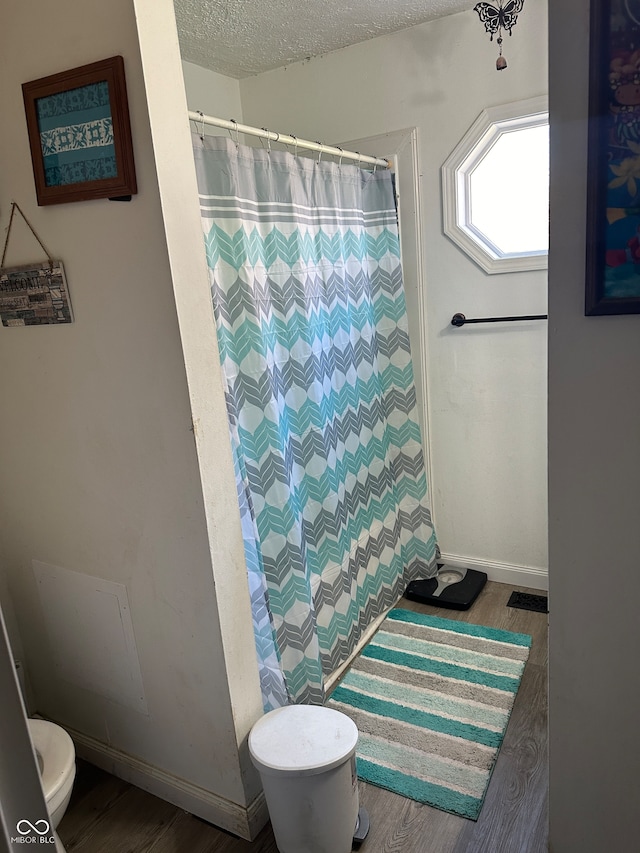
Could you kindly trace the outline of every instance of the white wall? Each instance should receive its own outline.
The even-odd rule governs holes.
[[[247,718],[260,703],[255,656],[246,658],[241,675],[236,657],[252,647],[246,576],[238,556],[239,522],[232,481],[221,499],[204,501],[192,417],[219,449],[222,487],[230,469],[227,429],[219,381],[206,414],[191,408],[163,223],[132,0],[41,3],[36,0],[6,0],[2,11],[11,24],[0,32],[0,184],[1,188],[0,231],[7,226],[10,199],[16,199],[51,252],[64,261],[76,320],[70,326],[0,329],[0,397],[3,401],[0,436],[0,533],[6,574],[39,711],[67,725],[126,764],[131,759],[142,775],[155,767],[165,784],[179,778],[197,794],[244,807],[256,793],[257,782],[247,758],[239,758],[239,741],[246,736]],[[37,208],[20,83],[120,53],[125,60],[139,192],[130,203],[94,201]],[[35,559],[127,586],[148,714],[141,713],[56,676],[31,563]],[[6,262],[19,263],[42,258],[19,224]],[[259,697],[238,708],[230,683],[239,680],[245,694]],[[179,57],[165,69],[182,87]],[[153,0],[140,0],[138,13],[157,7]]]
[[[550,565],[550,836],[552,853],[600,853],[604,850],[629,851],[637,849],[640,778],[638,771],[638,602],[640,598],[638,492],[640,477],[640,385],[636,377],[640,356],[640,316],[584,317],[585,262],[585,209],[587,157],[588,5],[579,0],[550,4],[551,222],[549,361],[549,521]]]
[[[192,63],[182,60],[182,68],[184,79],[184,84],[189,110],[200,111],[206,114],[242,122],[242,113],[240,93],[240,84],[237,80],[201,67]],[[208,135],[227,135],[227,131],[208,126],[206,131]]]
[[[546,584],[546,329],[544,323],[452,329],[450,319],[458,310],[470,317],[525,313],[546,313],[546,272],[487,275],[442,234],[440,167],[483,108],[546,94],[546,2],[528,3],[504,49],[510,67],[499,74],[495,69],[496,51],[473,10],[341,50],[326,56],[239,81],[245,122],[328,142],[356,139],[414,126],[418,128],[425,228],[428,391],[432,470],[434,482],[433,509],[442,552],[490,570],[500,580],[503,567],[533,569],[533,575],[522,574],[523,581]],[[501,183],[515,179],[510,175],[496,175],[496,193]]]
[[[229,692],[233,714],[234,732],[246,804],[251,808],[246,834],[253,835],[267,820],[259,777],[249,756],[248,735],[253,724],[263,714],[245,560],[230,443],[228,422],[207,263],[204,248],[190,126],[186,120],[187,104],[185,88],[180,73],[181,60],[172,0],[134,0],[159,190],[188,385],[207,524],[225,664],[226,688]],[[228,81],[217,74],[216,88],[229,90]]]

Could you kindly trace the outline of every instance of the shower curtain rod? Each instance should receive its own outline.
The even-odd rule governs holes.
[[[391,162],[385,159],[362,155],[358,152],[347,151],[335,146],[331,146],[316,142],[300,139],[290,135],[277,133],[264,128],[259,128],[241,124],[233,120],[227,120],[206,115],[199,111],[188,111],[188,117],[196,123],[209,125],[257,137],[303,149],[314,151],[335,156],[343,159],[358,160],[358,165],[363,164],[392,168]]]

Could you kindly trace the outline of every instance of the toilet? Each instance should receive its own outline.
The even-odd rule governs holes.
[[[40,772],[42,786],[53,830],[57,827],[67,808],[71,794],[76,772],[74,744],[67,732],[56,724],[41,719],[28,719],[28,728],[35,751]],[[64,849],[56,833],[57,853],[64,853]]]

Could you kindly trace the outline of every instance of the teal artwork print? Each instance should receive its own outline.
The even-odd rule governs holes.
[[[108,82],[104,81],[36,99],[36,111],[41,145],[46,186],[58,186],[115,177],[117,173],[116,157]]]
[[[349,657],[369,623],[397,600],[409,580],[435,574],[436,542],[431,520],[404,300],[396,210],[391,175],[257,148],[242,147],[227,139],[193,136],[204,237],[229,416],[265,709],[291,702],[323,702],[325,678]]]

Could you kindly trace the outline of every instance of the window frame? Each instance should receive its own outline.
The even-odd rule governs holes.
[[[491,241],[489,237],[474,226],[471,220],[471,195],[470,188],[472,172],[504,133],[530,128],[548,125],[548,99],[545,95],[534,98],[485,109],[457,145],[442,167],[442,194],[444,233],[488,274],[504,273],[548,269],[548,250],[525,252],[505,253]],[[497,176],[497,185],[509,176]]]

